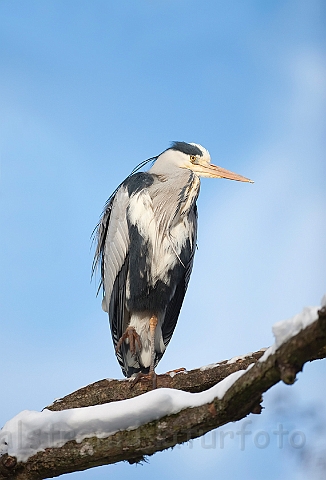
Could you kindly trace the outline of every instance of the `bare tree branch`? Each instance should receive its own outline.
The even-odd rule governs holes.
[[[226,360],[204,367],[188,371],[182,371],[177,374],[173,372],[157,376],[157,388],[171,388],[186,391],[193,393],[200,392],[208,389],[228,376],[236,371],[246,369],[250,364],[254,363],[262,356],[266,349],[262,349],[257,352],[241,356],[230,360]],[[131,388],[131,384],[130,380],[125,380],[105,379],[84,387],[56,401],[45,408],[54,411],[59,411],[72,408],[76,408],[107,403],[134,397],[138,396],[152,389],[152,382],[140,381]]]
[[[257,352],[230,362],[222,362],[211,368],[195,370],[186,374],[181,373],[172,377],[168,375],[159,375],[159,386],[178,388],[193,392],[205,390],[234,371],[247,368],[250,363],[256,363],[230,387],[221,400],[216,397],[212,403],[197,407],[185,409],[176,414],[167,416],[141,426],[133,430],[120,431],[104,439],[94,438],[84,439],[80,444],[70,440],[60,448],[49,448],[30,457],[26,463],[18,463],[14,457],[3,455],[0,461],[0,480],[8,478],[18,480],[44,479],[75,471],[87,469],[92,467],[126,460],[132,463],[139,461],[144,457],[197,437],[219,426],[245,417],[250,413],[260,413],[261,409],[262,394],[281,380],[288,384],[294,383],[296,376],[306,362],[326,357],[326,307],[318,312],[319,318],[279,347],[274,354],[269,355],[264,361],[258,361],[264,351]],[[139,384],[131,391],[129,381],[102,380],[71,394],[48,408],[55,410],[98,404],[142,394],[147,387]]]

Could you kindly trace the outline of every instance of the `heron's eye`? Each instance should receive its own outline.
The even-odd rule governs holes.
[[[190,160],[192,163],[196,163],[196,156],[194,155],[190,155]]]

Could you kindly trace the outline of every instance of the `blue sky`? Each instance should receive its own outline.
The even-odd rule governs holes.
[[[189,288],[174,336],[158,368],[158,373],[182,366],[188,369],[258,349],[273,343],[271,324],[294,315],[306,305],[318,305],[326,290],[325,145],[326,80],[325,7],[323,0],[243,1],[230,2],[189,0],[87,1],[0,1],[0,100],[1,342],[2,364],[0,375],[5,395],[1,395],[0,424],[25,408],[39,410],[55,399],[93,381],[122,375],[113,353],[107,320],[90,277],[92,254],[90,236],[107,198],[138,162],[162,152],[173,139],[203,144],[210,152],[214,163],[256,180],[254,185],[204,179],[199,200],[199,247]],[[222,448],[207,448],[199,441],[153,456],[145,466],[114,465],[70,475],[76,479],[101,479],[117,472],[121,479],[185,474],[190,478],[214,477],[233,478],[273,478],[301,480],[302,471],[317,479],[321,473],[317,455],[303,465],[300,454],[323,451],[326,443],[316,424],[322,424],[325,374],[324,362],[317,362],[306,367],[293,387],[280,386],[265,395],[263,415],[253,418],[252,432],[267,431],[271,439],[278,424],[284,424],[291,432],[304,431],[307,439],[303,450],[291,447],[280,449],[272,442],[265,448],[256,447],[253,433],[246,449],[241,452],[237,433],[242,423],[225,426],[234,432],[234,440]],[[320,419],[308,421],[306,412],[320,411]]]

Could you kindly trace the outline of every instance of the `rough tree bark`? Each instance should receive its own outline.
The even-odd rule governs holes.
[[[287,384],[295,383],[296,375],[306,362],[326,358],[326,306],[318,312],[319,319],[301,331],[281,346],[263,362],[258,361],[265,349],[248,355],[222,362],[208,368],[195,370],[173,376],[167,374],[158,376],[158,387],[168,387],[193,392],[199,392],[209,388],[235,371],[246,369],[249,364],[255,364],[231,386],[222,399],[215,398],[213,402],[199,407],[185,409],[176,414],[167,416],[141,426],[135,430],[120,431],[104,439],[88,438],[79,443],[70,440],[60,448],[50,448],[33,456],[25,463],[17,463],[16,459],[5,454],[0,458],[0,480],[9,479],[22,480],[43,479],[58,476],[62,474],[127,460],[132,463],[142,460],[146,456],[200,436],[217,427],[245,417],[250,413],[260,413],[263,393],[281,380]],[[53,410],[61,410],[106,403],[136,396],[150,389],[150,385],[142,383],[130,389],[130,381],[102,380],[79,390],[45,408]]]

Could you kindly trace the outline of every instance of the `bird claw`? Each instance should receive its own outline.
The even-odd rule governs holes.
[[[182,367],[172,370],[166,372],[165,375],[176,374],[181,372],[185,372],[186,370],[186,368],[185,367]]]
[[[122,343],[127,340],[129,341],[129,346],[131,355],[134,356],[136,355],[136,350],[138,345],[138,350],[142,350],[141,349],[142,346],[140,337],[136,331],[134,327],[129,326],[121,337],[118,342],[115,349],[116,353],[118,352],[121,347]]]
[[[132,381],[130,387],[130,389],[133,389],[137,383],[143,379],[147,380],[145,381],[151,380],[152,382],[152,386],[153,390],[157,388],[157,375],[155,371],[153,370],[148,373],[145,373],[139,372],[136,376]]]

